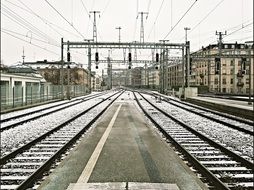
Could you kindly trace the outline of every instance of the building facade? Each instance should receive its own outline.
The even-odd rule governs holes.
[[[250,89],[253,94],[253,46],[247,46],[244,44],[238,44],[226,43],[228,44],[223,44],[221,50],[219,49],[217,44],[207,46],[198,51],[191,54],[189,70],[188,84],[186,81],[186,66],[184,73],[185,77],[183,79],[183,68],[182,63],[177,63],[168,67],[168,73],[169,85],[173,88],[177,87],[182,86],[183,82],[185,86],[196,86],[200,88],[207,89],[206,92],[219,93],[244,94],[248,94],[250,91]]]

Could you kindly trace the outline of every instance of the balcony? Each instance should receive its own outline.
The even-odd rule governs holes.
[[[237,74],[237,78],[243,78],[243,74],[240,70]]]
[[[237,86],[239,87],[243,87],[244,85],[244,83],[242,82],[237,82]]]

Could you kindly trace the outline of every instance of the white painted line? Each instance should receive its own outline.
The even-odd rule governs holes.
[[[111,120],[104,133],[97,145],[87,164],[81,175],[78,180],[77,183],[87,183],[91,175],[97,161],[104,145],[114,124],[114,123],[122,105],[123,104],[120,104],[112,119]]]

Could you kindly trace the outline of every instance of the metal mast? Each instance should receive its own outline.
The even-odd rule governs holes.
[[[140,14],[141,16],[141,21],[140,36],[140,42],[143,43],[144,43],[144,27],[143,20],[143,16],[146,15],[146,20],[148,16],[148,12],[139,12],[138,15]],[[137,17],[138,19],[138,16]]]
[[[96,13],[100,13],[100,11],[91,11],[89,12],[94,14],[93,30],[93,38],[94,42],[97,42],[97,33],[96,20]]]
[[[121,41],[121,35],[120,31],[122,28],[120,26],[115,28],[119,30],[119,44]]]
[[[222,68],[222,64],[220,63],[222,63],[221,59],[222,51],[221,52],[222,48],[222,37],[223,35],[227,35],[226,30],[224,34],[221,32],[217,32],[216,30],[216,35],[219,35],[218,45],[219,51],[220,64],[219,65],[219,90],[218,88],[219,92],[222,92],[222,78],[221,80],[222,76],[222,72],[221,70]]]

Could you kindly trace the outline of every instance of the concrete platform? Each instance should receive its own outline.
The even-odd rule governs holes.
[[[107,129],[112,118],[121,103],[122,105],[109,134],[105,141],[98,158],[86,184],[87,188],[95,185],[108,183],[112,184],[125,186],[126,182],[134,182],[132,188],[135,189],[135,185],[141,188],[142,184],[147,183],[155,183],[159,186],[165,184],[183,190],[194,190],[209,189],[201,181],[178,156],[170,146],[170,144],[166,143],[157,132],[157,130],[150,126],[134,104],[134,99],[127,101],[121,101],[114,103],[102,117],[96,126],[87,134],[83,138],[80,142],[60,164],[43,182],[38,189],[57,190],[67,189],[69,185],[75,183],[79,186],[80,178],[86,177],[83,171],[90,163],[90,158],[97,146],[98,142],[101,142],[101,138]]]
[[[209,97],[193,97],[191,98],[187,98],[187,100],[186,101],[191,103],[199,105],[207,108],[212,109],[223,112],[231,114],[237,116],[252,120],[254,121],[254,116],[253,105],[249,105],[248,102],[244,101],[231,100],[219,98]]]
[[[157,183],[144,183],[126,182],[116,182],[114,183],[80,183],[70,184],[67,190],[181,190],[175,184]]]

